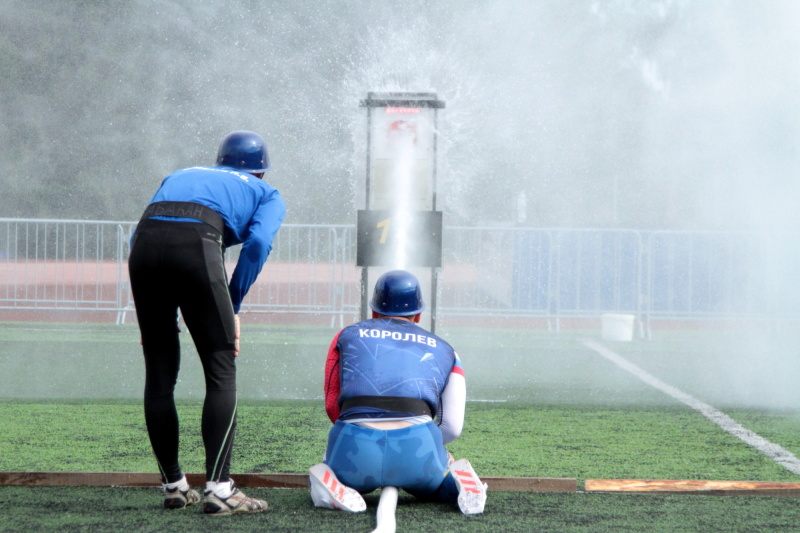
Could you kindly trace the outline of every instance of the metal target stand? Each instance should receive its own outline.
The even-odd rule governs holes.
[[[423,297],[430,322],[429,326],[423,318],[422,326],[434,333],[436,325],[438,271],[442,265],[442,212],[436,209],[438,110],[445,108],[445,102],[438,99],[436,93],[369,93],[365,100],[360,101],[360,106],[367,109],[367,151],[364,207],[358,211],[356,265],[361,268],[361,296],[360,321],[367,318],[371,281],[370,276],[394,269],[430,271],[429,283],[421,275],[417,275],[423,288]]]

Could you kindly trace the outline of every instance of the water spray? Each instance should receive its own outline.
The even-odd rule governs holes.
[[[376,527],[371,533],[395,533],[396,529],[396,509],[398,498],[398,491],[397,487],[390,486],[382,487],[376,514]]]

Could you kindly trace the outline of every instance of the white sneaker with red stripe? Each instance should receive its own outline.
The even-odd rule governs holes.
[[[359,492],[342,484],[327,464],[319,463],[309,469],[312,501],[316,507],[332,509],[339,509],[356,513],[365,511],[367,506],[363,498]]]
[[[449,469],[455,481],[459,491],[457,502],[460,509],[463,514],[468,515],[479,514],[483,513],[486,499],[488,486],[481,482],[471,465],[467,459],[460,459],[449,464]]]

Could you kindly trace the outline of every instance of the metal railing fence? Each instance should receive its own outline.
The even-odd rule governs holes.
[[[127,244],[125,240],[136,223],[99,221],[27,219],[0,219],[0,309],[32,310],[119,311],[128,305],[123,293],[127,283]]]
[[[505,227],[444,227],[444,264],[439,276],[438,317],[495,316],[545,318],[557,324],[562,318],[599,317],[602,312],[632,313],[648,327],[651,319],[760,318],[796,319],[800,314],[800,301],[795,280],[800,279],[800,258],[788,243],[798,242],[796,234],[783,237],[760,233],[576,229]],[[133,310],[127,274],[128,243],[136,222],[24,219],[0,218],[0,311],[25,310],[107,311],[115,313],[119,323]],[[360,274],[355,265],[355,226],[283,224],[263,272],[245,300],[242,312],[329,315],[332,319],[358,315],[360,303]],[[232,272],[239,249],[235,246],[225,256]]]

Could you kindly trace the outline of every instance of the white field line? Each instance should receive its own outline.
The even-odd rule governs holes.
[[[765,439],[759,435],[745,428],[726,414],[682,391],[658,379],[641,368],[600,344],[590,340],[583,340],[583,344],[651,386],[665,393],[675,399],[696,410],[727,432],[753,447],[793,473],[800,474],[800,460],[788,450]]]

